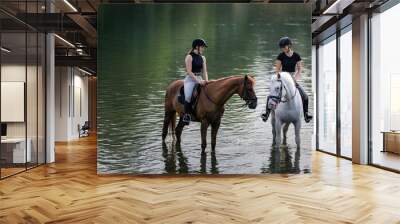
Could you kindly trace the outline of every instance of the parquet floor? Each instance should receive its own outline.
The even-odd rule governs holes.
[[[56,163],[40,167],[7,179],[0,181],[0,223],[153,223],[276,223],[371,223],[375,224],[400,223],[400,175],[368,166],[352,165],[350,161],[339,159],[316,151],[313,156],[313,173],[304,175],[224,176],[192,176],[188,177],[148,176],[96,176],[96,144],[94,136],[83,140],[64,144],[57,144]]]

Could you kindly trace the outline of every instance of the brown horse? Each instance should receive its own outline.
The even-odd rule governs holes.
[[[254,91],[255,79],[250,76],[247,75],[243,76],[235,76],[227,77],[216,80],[209,81],[206,85],[201,87],[202,88],[198,97],[198,101],[194,115],[201,124],[201,137],[202,141],[201,146],[203,153],[207,145],[206,141],[207,129],[210,124],[212,128],[211,133],[211,142],[212,150],[215,151],[216,139],[217,134],[224,111],[224,105],[234,94],[238,94],[246,103],[247,106],[251,109],[255,109],[257,105],[257,98]],[[172,133],[175,131],[177,143],[180,144],[182,131],[184,126],[182,119],[184,114],[184,108],[182,104],[178,102],[178,97],[180,93],[180,90],[184,83],[183,80],[178,80],[171,83],[167,88],[165,98],[165,114],[163,127],[162,140],[164,142],[168,132],[168,127],[171,126]],[[177,112],[180,118],[177,126],[175,128],[176,116]]]

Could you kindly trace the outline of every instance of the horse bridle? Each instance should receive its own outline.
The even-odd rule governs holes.
[[[246,78],[243,82],[243,90],[241,98],[243,100],[246,102],[245,105],[248,105],[253,102],[257,102],[257,97],[252,98],[248,95],[250,95],[249,92],[250,91],[246,86],[247,82],[246,84]]]
[[[269,96],[270,99],[272,99],[278,103],[283,102],[281,103],[289,102],[291,100],[296,96],[297,92],[295,89],[295,94],[292,96],[288,98],[286,96],[286,100],[282,100],[282,93],[283,87],[286,91],[286,93],[288,92],[285,85],[283,85],[282,80],[278,79],[277,82],[278,80],[281,84],[280,91],[278,96]]]

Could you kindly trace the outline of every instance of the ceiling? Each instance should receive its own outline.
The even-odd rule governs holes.
[[[0,0],[0,17],[2,32],[10,34],[5,35],[4,46],[8,43],[9,47],[15,48],[15,54],[22,53],[23,48],[17,46],[24,46],[24,41],[20,39],[22,35],[18,33],[28,28],[32,31],[45,32],[55,32],[60,38],[55,38],[56,50],[56,65],[85,66],[92,71],[96,71],[97,27],[97,9],[101,3],[111,4],[132,3],[147,3],[158,2],[156,3],[211,2],[243,2],[266,3],[309,3],[312,5],[313,17],[312,23],[313,37],[318,35],[341,18],[348,14],[353,14],[359,11],[363,11],[369,7],[381,4],[387,0],[225,0],[227,1],[206,0],[103,0]],[[334,6],[336,7],[331,7],[336,2],[341,3]],[[28,53],[32,51],[29,44]]]

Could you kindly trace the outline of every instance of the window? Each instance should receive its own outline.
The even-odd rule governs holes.
[[[370,101],[371,107],[370,115],[371,125],[372,155],[371,154],[373,164],[397,170],[400,170],[400,106],[399,100],[400,92],[400,69],[398,61],[398,52],[400,52],[400,47],[397,43],[400,38],[400,32],[393,28],[398,26],[398,21],[400,21],[400,4],[399,4],[379,14],[374,15],[371,20],[372,37],[371,38],[371,69],[371,94]]]
[[[318,149],[324,151],[332,153],[336,153],[336,75],[336,36],[334,35],[319,45],[318,52],[318,79],[317,77],[318,83],[318,106]]]
[[[345,157],[352,158],[352,93],[352,35],[351,26],[349,26],[341,31],[340,42],[340,144],[340,154]]]
[[[12,27],[4,23],[0,25],[0,43],[1,47],[0,68],[0,81],[1,99],[0,97],[1,125],[0,164],[0,178],[4,178],[11,175],[18,173],[45,163],[45,60],[46,56],[45,51],[45,34],[21,22],[10,16],[0,12],[0,16],[13,24]],[[32,2],[18,2],[18,13],[38,13],[42,11],[41,5],[44,5],[44,1],[36,1]],[[14,5],[11,2],[5,3],[1,2],[0,6]]]

